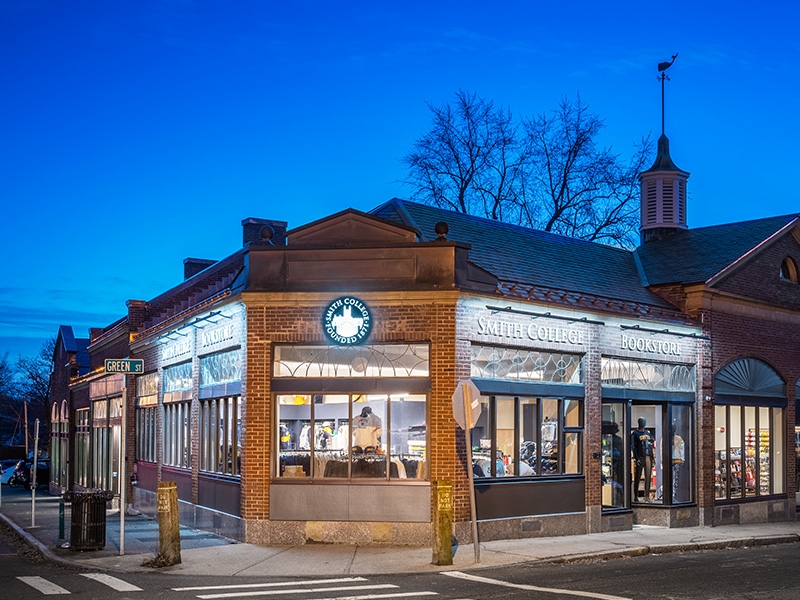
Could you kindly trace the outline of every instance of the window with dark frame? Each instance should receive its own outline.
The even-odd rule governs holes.
[[[478,478],[556,476],[579,475],[583,473],[583,399],[559,397],[535,397],[490,395],[481,397],[481,414],[475,426],[471,431],[471,442],[473,458],[473,474]]]

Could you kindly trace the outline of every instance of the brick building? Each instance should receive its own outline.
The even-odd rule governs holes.
[[[457,539],[469,540],[469,471],[473,473],[481,539],[546,536],[630,528],[634,522],[673,526],[795,518],[795,404],[799,373],[800,308],[798,215],[692,230],[685,228],[686,173],[674,166],[664,137],[654,167],[642,174],[642,246],[631,252],[394,199],[365,214],[350,209],[287,232],[285,222],[245,219],[242,247],[222,261],[186,259],[184,282],[149,301],[129,301],[127,317],[103,330],[93,330],[89,347],[91,373],[72,379],[71,393],[85,395],[89,447],[84,480],[68,476],[68,484],[120,489],[119,468],[126,447],[127,495],[140,510],[154,513],[156,484],[177,481],[182,521],[254,543],[291,544],[309,541],[414,544],[431,543],[432,482],[452,481]],[[470,379],[477,389],[481,410],[468,443],[452,412],[457,383]],[[133,376],[103,373],[103,358],[143,358],[144,373]]]

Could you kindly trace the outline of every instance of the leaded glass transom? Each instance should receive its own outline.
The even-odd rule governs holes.
[[[429,377],[429,347],[425,344],[388,345],[344,346],[307,346],[279,345],[274,347],[274,377],[314,378],[321,377],[367,377],[371,378],[390,377]]]
[[[137,402],[139,406],[154,405],[158,404],[158,372],[153,372],[142,375],[136,378]]]
[[[192,377],[192,362],[187,362],[177,365],[168,367],[163,370],[163,388],[165,393],[181,391],[187,390],[191,390],[193,386]]]
[[[554,383],[582,384],[581,355],[553,353],[530,350],[472,345],[472,354],[471,377]]]
[[[234,350],[205,356],[200,359],[200,386],[207,386],[235,382],[241,380],[241,350]]]
[[[602,362],[602,385],[607,387],[657,390],[679,392],[694,392],[696,388],[695,365],[687,365],[628,360],[624,359],[603,357]]]

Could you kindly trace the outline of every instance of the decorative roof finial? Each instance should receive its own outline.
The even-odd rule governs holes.
[[[679,53],[676,53],[670,62],[662,62],[658,64],[658,70],[660,73],[659,78],[661,81],[662,103],[662,137],[665,133],[665,108],[664,91],[665,87],[664,82],[670,79],[665,72],[674,62]]]

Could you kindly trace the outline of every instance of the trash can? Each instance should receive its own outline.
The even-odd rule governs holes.
[[[88,490],[77,492],[65,492],[65,500],[71,502],[70,548],[76,551],[99,550],[104,548],[106,539],[106,504],[114,495],[112,491],[98,490]]]

